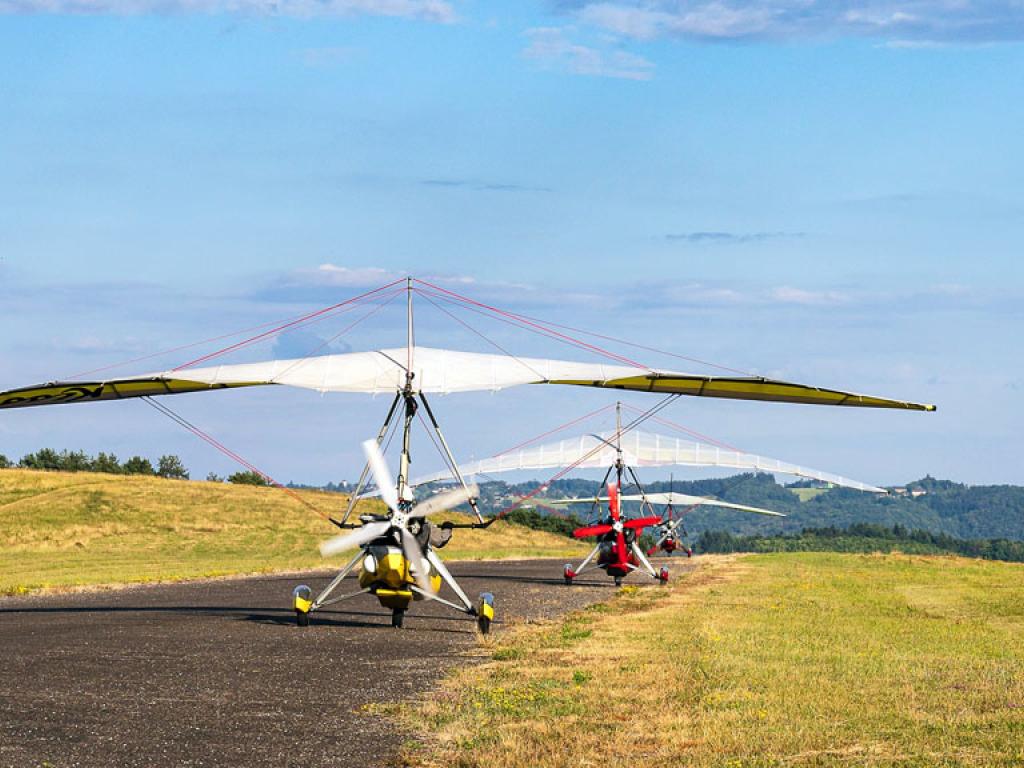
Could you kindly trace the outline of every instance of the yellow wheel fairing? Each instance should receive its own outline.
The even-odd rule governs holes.
[[[410,590],[396,590],[380,588],[374,592],[381,605],[386,608],[403,610],[407,609],[414,597],[414,593]]]

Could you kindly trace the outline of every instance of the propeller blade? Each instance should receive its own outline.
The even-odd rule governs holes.
[[[617,522],[620,518],[619,486],[617,482],[609,482],[607,487],[609,502],[609,508],[613,521]]]
[[[478,488],[474,483],[467,487],[463,487],[429,497],[415,506],[410,513],[410,517],[425,517],[436,512],[449,510],[478,496]]]
[[[400,529],[403,553],[409,563],[417,585],[424,592],[430,594],[435,593],[428,577],[429,567],[424,560],[419,543],[413,535],[405,528]]]
[[[654,516],[628,520],[624,522],[624,528],[635,530],[653,526],[660,524],[662,522],[660,517]]]
[[[390,523],[381,521],[368,524],[356,529],[350,533],[340,535],[323,542],[320,546],[320,552],[323,557],[329,557],[344,551],[353,549],[385,534],[390,527]]]
[[[396,487],[379,446],[375,440],[368,440],[363,443],[363,448],[369,464],[374,479],[381,497],[390,509],[397,510],[399,502],[397,494]]]
[[[612,526],[608,524],[599,524],[595,525],[581,527],[573,531],[573,537],[580,538],[605,534],[613,530]]]

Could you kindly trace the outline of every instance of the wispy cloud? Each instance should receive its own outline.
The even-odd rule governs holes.
[[[541,186],[535,186],[503,182],[491,182],[468,179],[446,178],[430,178],[419,181],[422,186],[489,192],[551,192],[552,188]]]
[[[559,5],[572,11],[581,23],[602,29],[622,37],[643,40],[665,37],[676,37],[701,40],[790,40],[838,37],[867,37],[896,41],[906,46],[924,41],[974,43],[1024,39],[1024,6],[1017,0],[865,0],[856,4],[815,0],[619,0],[593,2],[589,0],[563,0]]]
[[[571,28],[541,27],[528,30],[529,44],[523,52],[524,57],[546,67],[564,70],[573,74],[635,80],[649,80],[653,76],[654,64],[641,56],[620,50],[594,47],[580,44],[569,39]]]
[[[255,14],[296,17],[306,17],[372,15],[414,19],[450,24],[458,19],[454,6],[445,0],[0,0],[0,13],[17,14],[51,13],[56,14],[135,15],[144,14]]]
[[[700,245],[713,244],[742,244],[756,242],[762,242],[775,239],[792,239],[805,237],[807,233],[799,232],[763,232],[741,233],[718,231],[697,231],[685,233],[667,234],[664,239]]]

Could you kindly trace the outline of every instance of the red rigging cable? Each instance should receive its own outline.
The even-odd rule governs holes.
[[[526,323],[535,323],[544,328],[552,334],[558,333],[550,329],[561,329],[651,352],[745,376],[758,377],[755,373],[690,356],[683,355],[603,334],[545,320],[529,315],[507,312],[473,300],[469,298],[422,280],[413,278],[418,282],[458,298],[465,302],[469,302],[492,311],[502,313]],[[581,340],[568,336],[563,336],[564,339],[570,339],[576,344],[585,346],[593,351],[600,350],[601,354],[612,356],[617,359],[638,367],[650,368],[647,366],[617,355],[607,350],[591,346]]]
[[[326,520],[331,520],[330,516],[325,514],[314,505],[290,488],[282,484],[230,449],[201,429],[163,404],[157,402],[147,395],[140,398],[149,405],[213,447],[220,452],[261,477],[271,485],[284,491],[315,513]]]
[[[387,300],[371,308],[371,310],[355,320],[333,336],[323,342],[303,357],[274,377],[279,378],[294,369],[306,363],[317,355],[323,349],[339,339],[358,325],[384,309],[393,302],[395,298],[405,292],[405,289],[401,289],[386,295]]]
[[[432,299],[430,293],[422,291],[418,292],[431,304],[450,318],[481,338],[504,354],[512,358],[542,378],[541,374],[526,363],[521,359],[510,352],[496,342],[455,315],[440,305]]]
[[[223,355],[236,350],[283,331],[286,329],[332,312],[348,305],[353,304],[383,291],[403,281],[406,278],[400,278],[384,285],[341,302],[305,315],[250,338],[182,364],[171,370],[178,371]]]
[[[494,454],[494,457],[502,456],[536,442],[551,435],[564,430],[576,424],[596,416],[601,413],[614,407],[614,404],[608,404],[596,410],[572,420],[550,430],[529,439],[498,453]]]
[[[300,325],[305,321],[311,324],[355,309],[355,303],[395,284],[391,283],[352,299],[310,314],[260,324],[243,329],[148,354],[109,365],[69,375],[65,379],[75,379],[135,363],[160,357],[254,331],[272,327],[268,332],[239,342],[238,348],[272,336],[285,328]],[[226,352],[227,348],[212,354],[217,356]],[[179,366],[172,370],[177,370],[185,366]]]
[[[543,323],[539,323],[520,315],[483,303],[423,280],[413,278],[416,282],[459,300],[503,316],[513,318],[519,322],[542,330],[575,345],[588,349],[593,352],[633,367],[637,367],[650,370],[649,366],[589,343],[552,329]]]
[[[671,421],[662,417],[654,416],[652,420],[679,431],[690,436],[738,453],[747,453],[744,450],[710,436],[701,433]],[[640,413],[640,409],[625,403],[623,405],[628,409],[635,412]]]
[[[614,337],[549,321],[542,321],[527,315],[521,316],[544,323],[552,327],[571,331],[617,343],[627,346],[699,364],[733,373],[757,378],[758,374],[693,357],[679,354]]]
[[[545,489],[552,483],[564,476],[604,448],[604,444],[599,442],[594,448],[584,454],[575,461],[558,472],[537,488],[513,502],[496,515],[494,519],[501,519],[528,499],[532,498]],[[681,395],[673,393],[665,397],[645,412],[636,417],[628,424],[622,427],[618,434],[622,435],[638,426],[649,418],[653,416]]]

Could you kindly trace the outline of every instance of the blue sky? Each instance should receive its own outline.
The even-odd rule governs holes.
[[[410,271],[508,307],[767,375],[938,404],[933,415],[688,400],[671,406],[669,417],[745,449],[883,484],[931,474],[975,483],[1024,482],[1020,461],[1024,364],[1021,360],[1024,222],[1024,9],[1014,2],[668,2],[466,2],[435,0],[123,0],[0,0],[0,298],[6,329],[0,340],[0,388],[35,383],[309,310]],[[386,405],[379,399],[266,390],[175,398],[170,404],[280,479],[313,482],[354,477],[361,440],[373,433]],[[14,457],[46,445],[127,454],[180,453],[197,477],[234,468],[139,402],[7,412],[0,421],[0,452]],[[458,455],[480,457],[607,402],[607,393],[539,389],[445,398],[438,406]],[[392,304],[332,349],[361,349],[400,342],[401,312]],[[422,342],[478,350],[479,341],[424,305]],[[581,356],[496,325],[480,327],[517,353]],[[309,334],[266,344],[242,359],[300,352],[320,343]],[[694,368],[652,355],[653,365]],[[329,339],[341,325],[307,331]],[[143,368],[182,363],[172,356]]]

